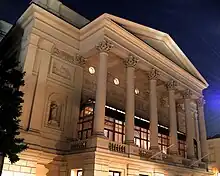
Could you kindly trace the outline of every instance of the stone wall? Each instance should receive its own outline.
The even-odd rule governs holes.
[[[5,158],[3,168],[2,176],[35,176],[36,174],[36,162],[29,160],[22,159],[20,160],[16,163],[12,165],[11,163],[10,165],[10,162],[8,158]]]

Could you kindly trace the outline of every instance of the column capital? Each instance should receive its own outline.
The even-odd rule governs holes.
[[[175,90],[177,86],[177,82],[173,80],[171,80],[166,83],[166,87],[168,91],[173,90]]]
[[[100,41],[96,46],[96,49],[100,52],[104,52],[108,53],[113,47],[113,45],[110,41],[103,39],[105,40]]]
[[[203,107],[205,103],[205,101],[203,97],[199,97],[201,98],[196,99],[197,106],[199,107]]]
[[[184,99],[190,99],[192,95],[192,94],[191,90],[187,89],[181,93],[183,94],[182,95]]]
[[[124,59],[123,63],[124,63],[126,67],[135,67],[136,66],[138,62],[138,58],[132,55],[130,55],[125,59]]]
[[[159,71],[154,68],[149,72],[148,73],[148,79],[151,80],[157,80],[159,75]]]
[[[78,54],[76,54],[74,61],[76,65],[83,66],[84,65],[86,61],[84,57]]]

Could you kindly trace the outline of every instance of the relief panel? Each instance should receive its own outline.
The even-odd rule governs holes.
[[[52,56],[51,64],[50,68],[49,75],[48,77],[55,80],[56,81],[61,82],[68,85],[72,87],[74,87],[74,80],[75,70],[74,66],[67,65],[67,64],[53,57]]]

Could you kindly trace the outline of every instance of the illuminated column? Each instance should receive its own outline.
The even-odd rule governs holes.
[[[168,92],[169,108],[170,127],[170,145],[172,145],[169,150],[170,154],[178,155],[178,146],[177,129],[177,123],[176,116],[177,118],[176,111],[175,94],[176,82],[172,80],[173,81],[169,81],[166,86],[167,86]]]
[[[198,157],[199,160],[201,157],[201,145],[199,131],[198,116],[196,112],[194,117],[195,119],[195,126],[196,130],[195,128],[196,133],[195,138],[196,136],[197,143]]]
[[[205,162],[209,161],[208,160],[208,158],[204,156],[207,156],[208,152],[207,138],[206,133],[205,121],[204,116],[204,102],[203,98],[199,98],[197,101],[198,114],[199,128],[200,137],[201,147],[201,157],[205,157],[202,160]]]
[[[94,128],[94,135],[97,135],[104,136],[104,129],[105,113],[106,95],[106,90],[107,74],[107,70],[108,54],[111,49],[113,46],[109,41],[105,40],[104,40],[100,42],[96,47],[99,52],[99,66],[97,80],[96,99],[95,109]]]
[[[134,75],[135,67],[137,63],[138,59],[133,56],[130,55],[127,59],[124,60],[124,62],[126,66],[126,105],[125,124],[125,128],[126,132],[125,135],[126,143],[129,144],[133,144],[134,142],[134,124],[135,108],[135,104],[134,85]]]
[[[192,95],[191,91],[187,89],[188,90],[184,91],[183,95],[184,101],[185,114],[186,120],[186,144],[187,154],[187,158],[191,159],[195,158],[194,145],[193,136],[194,132],[193,121],[191,110],[190,101],[191,103],[191,95]]]
[[[152,69],[152,71],[148,73],[149,83],[149,98],[150,104],[149,102],[150,112],[150,150],[154,150],[157,151],[159,150],[158,139],[158,120],[157,103],[157,96],[156,91],[157,83],[157,79],[159,75],[158,71],[154,69]]]

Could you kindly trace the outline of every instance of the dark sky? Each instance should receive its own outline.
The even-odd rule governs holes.
[[[220,0],[137,0],[133,1],[129,0],[62,0],[62,2],[77,12],[91,20],[105,12],[128,19],[133,21],[165,32],[171,35],[171,36],[209,83],[209,88],[204,92],[206,101],[206,120],[209,137],[210,136],[220,132],[219,124],[220,124]],[[0,0],[0,18],[9,22],[14,23],[16,20],[28,6],[29,0]]]

